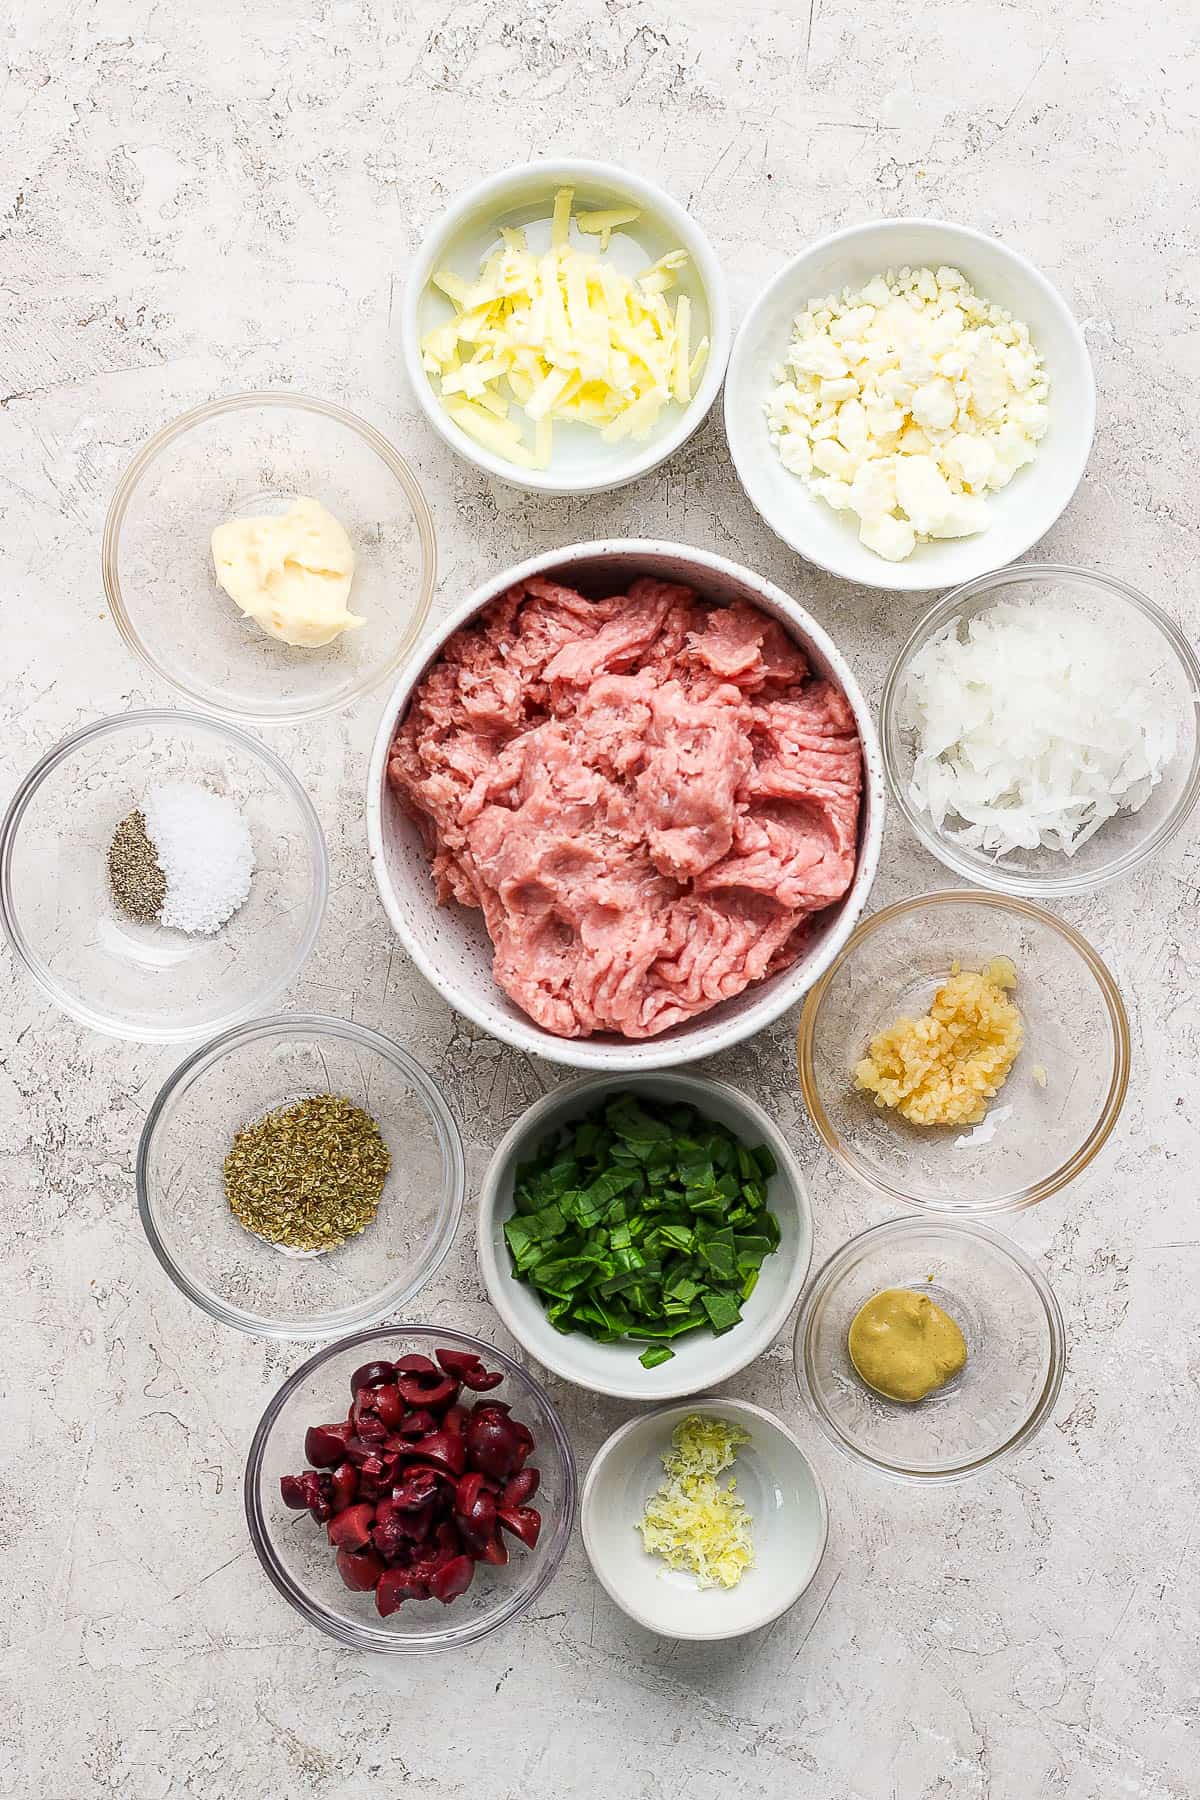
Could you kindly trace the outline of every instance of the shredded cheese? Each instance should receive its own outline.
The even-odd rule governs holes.
[[[641,210],[630,207],[581,212],[576,215],[576,222],[581,232],[599,235],[601,252],[607,251],[612,231],[623,225],[636,222]]]
[[[650,436],[664,407],[689,403],[708,354],[707,337],[694,344],[691,300],[679,295],[673,311],[665,298],[688,259],[684,250],[671,251],[631,279],[610,262],[570,243],[573,190],[564,187],[554,197],[549,249],[539,255],[530,250],[523,230],[502,229],[501,244],[484,259],[478,279],[469,281],[449,270],[436,270],[430,281],[452,304],[455,316],[425,333],[421,359],[452,420],[478,443],[516,466],[545,469],[551,461],[555,423],[575,422],[597,429],[607,444]],[[639,218],[636,207],[621,207],[575,214],[579,231],[599,237],[601,252],[607,249],[612,231]],[[528,434],[507,414],[514,402],[532,429]]]
[[[717,1478],[734,1463],[737,1449],[751,1440],[748,1432],[719,1418],[694,1414],[683,1419],[673,1432],[671,1449],[662,1459],[666,1477],[648,1501],[639,1526],[645,1551],[661,1556],[670,1568],[693,1573],[700,1588],[733,1588],[753,1564],[750,1512],[736,1493],[736,1480],[722,1486]]]

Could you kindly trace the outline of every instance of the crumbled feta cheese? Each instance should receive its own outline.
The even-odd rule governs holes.
[[[898,504],[917,532],[926,536],[933,535],[937,526],[948,513],[954,496],[933,455],[912,455],[899,458],[896,473],[896,487]]]
[[[860,541],[888,561],[903,561],[911,554],[917,541],[914,529],[908,521],[890,513],[863,516],[860,528]]]
[[[958,409],[955,393],[949,381],[939,377],[932,380],[917,389],[913,396],[912,407],[913,416],[925,430],[942,430],[951,426],[954,422]]]
[[[980,491],[986,487],[997,460],[994,448],[986,439],[959,431],[943,446],[940,458],[943,468],[958,476],[964,485],[974,491]]]
[[[834,437],[817,442],[813,449],[813,462],[817,468],[848,483],[853,481],[857,466],[851,454]]]
[[[811,480],[809,484],[812,492],[822,499],[835,510],[852,510],[850,501],[851,489],[846,483],[832,476],[820,476]]]
[[[863,519],[894,512],[897,504],[896,459],[891,456],[860,462],[850,489],[850,507]]]
[[[1016,472],[1033,460],[1048,424],[1046,375],[1027,326],[975,294],[960,271],[905,268],[875,277],[860,290],[815,299],[795,318],[791,343],[766,407],[769,436],[785,468],[804,479],[815,496],[858,517],[861,541],[888,561],[906,558],[919,541],[968,535],[986,528],[989,516],[985,495],[1006,486]]]
[[[839,403],[848,399],[857,397],[859,390],[859,384],[851,375],[838,379],[825,379],[820,382],[819,397],[821,401]]]
[[[813,447],[807,438],[798,432],[787,434],[780,444],[780,456],[784,466],[789,472],[802,476],[808,476],[814,469],[814,460]]]

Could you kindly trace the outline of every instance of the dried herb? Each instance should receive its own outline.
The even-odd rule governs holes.
[[[166,877],[159,863],[155,847],[147,832],[144,814],[139,808],[127,815],[116,827],[108,852],[108,868],[110,885],[115,903],[126,916],[139,923],[153,923],[159,919],[166,893]]]
[[[321,1251],[335,1248],[364,1229],[374,1217],[390,1165],[390,1157],[374,1118],[346,1098],[324,1093],[272,1111],[238,1133],[224,1163],[225,1195],[234,1214],[246,1228],[270,1242],[296,1250]]]

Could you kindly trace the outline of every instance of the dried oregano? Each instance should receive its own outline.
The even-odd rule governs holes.
[[[225,1193],[233,1213],[246,1228],[270,1242],[295,1250],[330,1250],[362,1231],[374,1217],[391,1161],[375,1119],[347,1098],[323,1093],[274,1110],[238,1133],[224,1163]]]

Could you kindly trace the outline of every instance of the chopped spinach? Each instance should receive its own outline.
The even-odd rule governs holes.
[[[666,1340],[704,1327],[719,1336],[737,1324],[765,1259],[780,1245],[780,1225],[767,1206],[767,1185],[777,1168],[767,1146],[747,1146],[725,1127],[702,1117],[694,1108],[621,1093],[611,1097],[587,1117],[546,1138],[514,1174],[514,1210],[504,1229],[515,1276],[538,1292],[557,1331],[582,1331],[598,1341],[648,1340],[640,1361],[648,1370],[672,1358]]]

